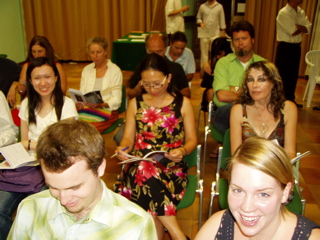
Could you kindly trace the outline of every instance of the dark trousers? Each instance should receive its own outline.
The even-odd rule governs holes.
[[[275,64],[279,71],[279,73],[282,79],[285,96],[287,100],[295,101],[295,91],[298,79],[300,59],[301,55],[301,47],[300,43],[295,43],[279,42],[277,49]]]

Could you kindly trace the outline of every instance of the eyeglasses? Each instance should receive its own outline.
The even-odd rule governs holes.
[[[165,77],[162,82],[163,83],[156,83],[153,85],[148,84],[150,83],[141,82],[141,85],[146,89],[155,88],[153,89],[158,89],[162,87],[163,87],[165,81],[167,77],[166,75]]]

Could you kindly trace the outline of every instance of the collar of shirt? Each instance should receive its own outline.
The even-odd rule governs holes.
[[[205,4],[207,7],[212,8],[219,4],[216,0],[215,2],[211,7],[210,5],[207,0],[205,3]]]
[[[175,62],[180,62],[184,60],[185,58],[185,49],[182,53],[181,56],[180,56],[175,60],[177,61],[173,61],[169,53],[171,45],[170,47],[169,45],[166,49],[165,55],[170,61]]]
[[[57,217],[62,214],[67,215],[64,217],[68,217],[75,222],[81,223],[85,222],[94,221],[98,222],[107,226],[112,226],[112,219],[113,218],[109,217],[113,215],[113,207],[112,197],[110,197],[108,190],[104,182],[101,179],[101,183],[103,186],[103,193],[102,193],[100,201],[94,207],[87,216],[83,217],[80,221],[76,221],[76,217],[74,216],[70,213],[61,205],[59,200],[56,199],[56,207],[52,208],[52,213],[48,214],[48,218],[49,220],[53,220]],[[103,201],[104,199],[108,199],[108,201]]]

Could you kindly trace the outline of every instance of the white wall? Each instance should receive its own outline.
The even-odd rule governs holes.
[[[21,5],[20,0],[0,0],[0,54],[6,54],[8,58],[18,63],[25,61],[26,57],[26,53],[24,37],[24,28],[21,10]]]

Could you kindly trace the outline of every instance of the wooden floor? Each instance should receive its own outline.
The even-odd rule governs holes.
[[[302,159],[300,164],[301,180],[301,187],[303,187],[303,195],[307,201],[305,216],[319,224],[320,224],[320,111],[316,111],[306,107],[306,102],[301,101],[307,81],[303,78],[299,79],[296,94],[296,102],[304,104],[303,108],[298,110],[299,114],[297,132],[297,150],[302,153],[310,149],[312,154]],[[192,206],[178,211],[178,219],[180,224],[186,235],[193,239],[198,230],[198,215],[199,199],[197,198]],[[108,153],[106,173],[103,178],[109,188],[112,188],[117,176],[120,172],[121,167],[118,165],[116,160],[108,158],[114,153],[116,145],[112,138],[114,133],[103,135],[106,142],[106,146]],[[204,182],[203,222],[207,219],[208,214],[209,200],[211,188],[211,183],[214,179],[214,173],[216,169],[216,161],[206,156],[206,164]],[[68,77],[68,87],[71,88],[79,89],[81,71],[86,64],[71,64],[63,64]],[[203,90],[200,86],[201,80],[197,72],[192,82],[192,95],[191,99],[194,107],[195,115],[197,117],[199,105]],[[198,134],[198,142],[203,145],[204,137],[204,131],[203,114],[201,114],[200,120],[200,128]],[[320,105],[320,88],[318,85],[313,98],[312,106],[316,105]],[[125,85],[132,72],[129,71],[123,71],[124,81]],[[213,147],[216,143],[210,136],[208,142],[209,149]],[[216,200],[214,203],[214,212],[219,210]]]

